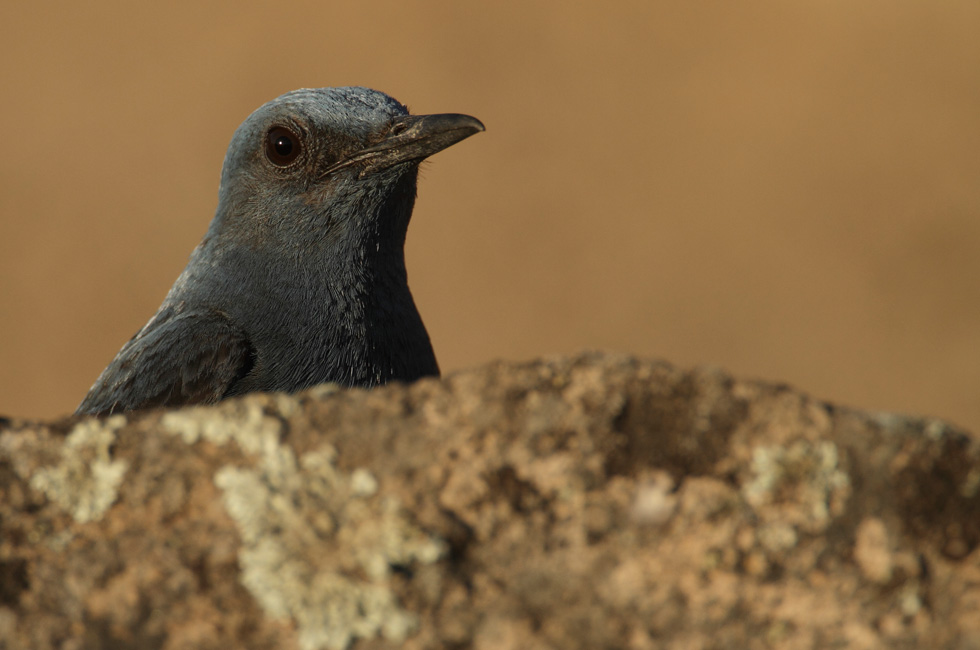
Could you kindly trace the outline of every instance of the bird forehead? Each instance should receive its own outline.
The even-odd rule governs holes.
[[[385,93],[362,87],[335,87],[333,88],[299,89],[284,94],[260,107],[247,121],[265,122],[270,119],[285,118],[305,119],[318,126],[359,138],[368,138],[378,127],[388,124],[393,118],[409,113],[406,107]]]

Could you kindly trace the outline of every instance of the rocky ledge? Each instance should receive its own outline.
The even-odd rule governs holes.
[[[9,421],[0,433],[0,648],[61,649],[392,648],[563,649],[730,648],[980,648],[980,443],[942,421],[835,407],[783,385],[738,380],[718,370],[681,370],[662,362],[604,354],[521,364],[499,363],[433,380],[366,391],[323,386],[298,395],[255,395],[207,407],[45,423]]]

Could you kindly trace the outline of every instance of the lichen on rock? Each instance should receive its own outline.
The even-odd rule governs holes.
[[[252,395],[208,407],[131,414],[119,419],[10,424],[0,432],[0,647],[46,650],[67,647],[178,649],[495,648],[650,649],[665,647],[870,648],[980,648],[980,439],[939,421],[831,406],[783,385],[738,380],[718,370],[680,370],[665,363],[616,355],[586,354],[521,364],[498,363],[437,379],[360,391],[324,386],[296,395]]]
[[[110,450],[115,438],[115,432],[125,424],[125,416],[114,416],[104,421],[88,420],[78,423],[67,436],[61,450],[59,463],[36,469],[29,478],[31,487],[41,492],[71,514],[76,522],[85,523],[100,518],[117,498],[117,492],[125,474],[128,465],[126,461],[111,458]]]

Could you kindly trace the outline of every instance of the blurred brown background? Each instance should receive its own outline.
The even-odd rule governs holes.
[[[302,86],[364,85],[387,91],[417,112],[466,112],[482,118],[489,130],[433,158],[424,170],[407,252],[411,284],[445,371],[499,358],[522,359],[599,347],[722,367],[741,375],[788,381],[815,395],[862,407],[939,415],[980,431],[980,2],[851,1],[532,3],[371,2],[338,6],[322,1],[305,3],[5,3],[0,10],[0,114],[4,145],[0,163],[0,413],[44,417],[70,412],[117,350],[153,313],[213,216],[221,161],[233,130],[254,108],[285,91]]]

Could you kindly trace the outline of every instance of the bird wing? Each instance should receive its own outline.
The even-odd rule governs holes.
[[[234,383],[246,375],[255,364],[255,350],[245,333],[235,326],[225,314],[215,311],[189,311],[164,319],[157,318],[126,344],[97,380],[76,411],[80,414],[104,415],[118,412],[155,407],[213,403],[225,396]]]

